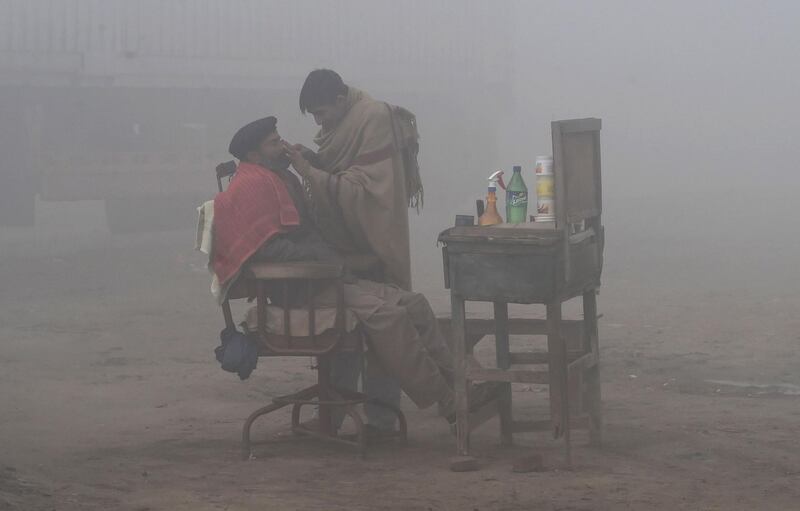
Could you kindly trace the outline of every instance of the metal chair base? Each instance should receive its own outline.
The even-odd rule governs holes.
[[[397,416],[399,428],[395,436],[404,445],[407,440],[407,424],[403,412],[395,406],[376,400],[371,400],[363,393],[327,387],[325,399],[321,398],[322,390],[320,385],[316,384],[293,394],[274,398],[272,403],[256,410],[245,421],[242,433],[242,458],[246,460],[252,457],[251,427],[258,418],[290,405],[292,406],[291,423],[291,432],[298,436],[309,436],[323,440],[355,447],[362,459],[366,457],[367,442],[365,421],[357,406],[368,402],[389,409]],[[351,418],[356,428],[355,435],[339,435],[333,425],[330,411],[336,408],[343,409],[345,415]],[[300,409],[307,405],[320,406],[319,428],[311,428],[300,423]]]

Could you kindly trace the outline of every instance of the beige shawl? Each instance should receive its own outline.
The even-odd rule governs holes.
[[[320,169],[312,168],[307,177],[315,207],[315,217],[324,237],[345,253],[358,253],[371,252],[378,256],[384,265],[386,280],[405,289],[411,290],[408,206],[418,207],[422,204],[423,192],[417,163],[418,137],[414,115],[407,110],[376,101],[363,92],[350,87],[347,98],[348,110],[341,122],[333,129],[320,131],[315,139],[319,149],[317,156]]]

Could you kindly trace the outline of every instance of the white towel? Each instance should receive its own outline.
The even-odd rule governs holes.
[[[214,200],[209,200],[197,208],[198,216],[195,249],[207,255],[208,259],[207,268],[212,275],[211,290],[212,295],[217,299],[217,302],[221,304],[224,300],[227,293],[227,289],[223,289],[213,269],[211,257],[213,245]]]
[[[209,200],[197,208],[198,214],[198,221],[197,228],[195,249],[207,255],[211,256],[212,242],[212,231],[214,216],[214,200]]]

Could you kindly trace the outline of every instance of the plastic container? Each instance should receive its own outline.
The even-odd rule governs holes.
[[[539,198],[537,202],[537,209],[536,222],[544,222],[555,221],[555,212],[554,207],[555,207],[553,199],[543,199]]]
[[[479,225],[484,226],[495,225],[503,223],[502,217],[498,213],[496,205],[496,190],[498,182],[502,183],[502,171],[497,171],[490,175],[488,179],[489,183],[486,200],[486,205],[484,213],[479,217],[478,222]]]
[[[550,198],[554,198],[554,178],[553,174],[547,175],[542,174],[537,177],[536,185],[537,197]]]
[[[536,178],[537,202],[537,209],[536,222],[544,222],[555,221],[555,210],[554,179],[553,160],[552,156],[537,156],[535,170]]]
[[[512,178],[506,188],[506,222],[510,224],[518,224],[525,223],[527,217],[528,203],[528,189],[521,174],[522,166],[514,166]]]
[[[553,156],[537,156],[536,160],[535,169],[535,173],[537,176],[542,175],[553,175]]]

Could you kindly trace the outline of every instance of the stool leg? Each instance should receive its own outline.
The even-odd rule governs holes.
[[[508,325],[508,308],[507,303],[499,302],[494,302],[495,343],[496,345],[496,362],[498,368],[506,370],[510,368],[510,355]],[[509,446],[513,444],[512,425],[512,400],[511,383],[503,383],[498,400],[498,407],[500,423],[501,445],[505,446]]]
[[[554,427],[554,436],[557,438],[563,435],[565,444],[565,458],[567,466],[571,468],[571,437],[569,399],[568,364],[567,345],[561,330],[562,315],[560,302],[547,304],[547,338],[549,358],[549,367],[551,419]]]
[[[454,366],[454,385],[456,416],[457,454],[463,456],[469,456],[469,434],[467,393],[468,383],[466,375],[465,303],[462,297],[451,291],[451,330],[453,346]]]
[[[584,351],[593,353],[597,362],[585,372],[586,392],[586,400],[590,421],[589,435],[590,445],[598,447],[602,445],[602,413],[601,390],[599,359],[599,343],[596,294],[594,289],[583,294],[583,298],[585,341]]]

